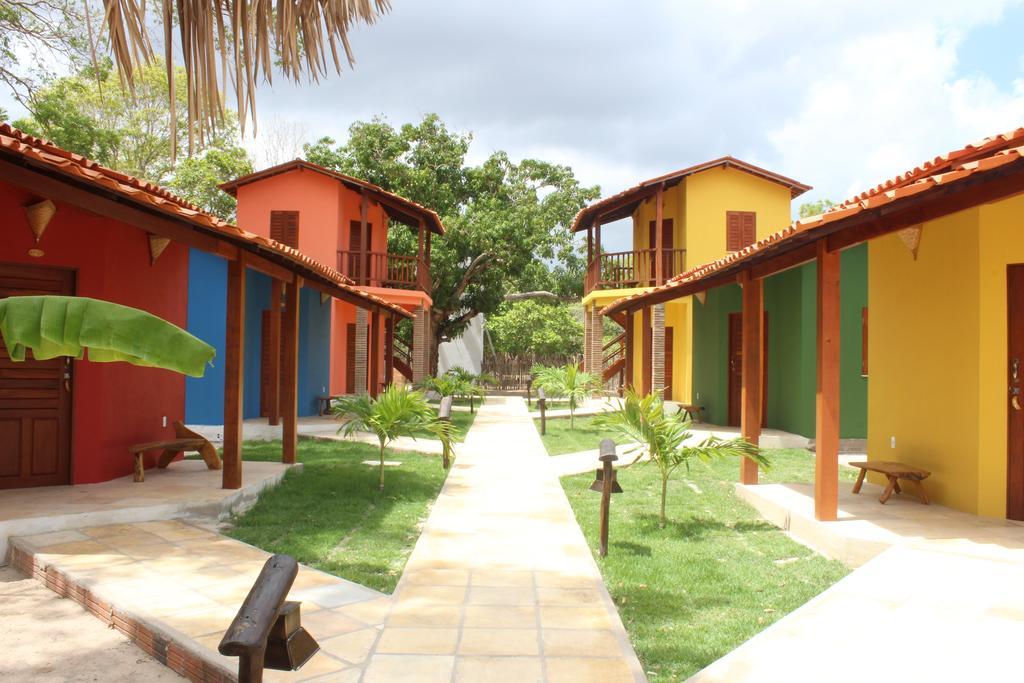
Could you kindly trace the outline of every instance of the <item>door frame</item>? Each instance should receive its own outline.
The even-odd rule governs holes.
[[[734,324],[739,328],[742,335],[742,312],[732,312],[728,314],[728,324],[726,345],[727,411],[727,420],[728,426],[740,426],[740,414],[734,416],[733,405],[741,403],[740,397],[736,392],[741,390],[735,389],[732,380],[733,369],[731,365],[733,355],[732,351],[733,329]],[[768,388],[768,345],[769,317],[766,310],[763,314],[762,327],[762,334],[763,338],[762,349],[761,425],[763,429],[767,426]],[[740,336],[740,344],[742,350],[742,336]]]
[[[1007,346],[1006,369],[1008,382],[1007,407],[1007,467],[1006,518],[1014,520],[1024,520],[1024,418],[1013,405],[1014,391],[1018,392],[1018,404],[1024,408],[1024,264],[1007,264]],[[1014,360],[1018,371],[1014,373]]]
[[[60,392],[60,404],[58,416],[58,437],[60,441],[58,448],[63,452],[65,464],[54,476],[55,481],[44,483],[33,482],[29,484],[12,486],[0,479],[0,490],[11,490],[22,488],[69,485],[73,483],[74,467],[74,413],[75,375],[73,358],[64,358],[65,389]],[[62,273],[67,285],[67,291],[61,293],[73,297],[77,292],[77,269],[55,266],[43,266],[14,262],[0,262],[0,270],[13,273],[16,279],[20,275],[29,278],[41,271]]]

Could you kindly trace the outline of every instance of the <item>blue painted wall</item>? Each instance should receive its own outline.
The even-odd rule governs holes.
[[[245,317],[243,415],[244,419],[256,418],[260,416],[260,380],[262,337],[262,311],[270,308],[270,297],[271,279],[262,273],[246,270],[246,312]]]
[[[186,378],[186,422],[190,424],[218,425],[223,423],[224,367],[227,261],[201,251],[190,250],[188,331],[216,347],[217,353],[214,363],[203,378]],[[300,416],[315,415],[318,407],[317,396],[327,395],[330,367],[330,304],[321,304],[319,292],[305,288],[300,291],[300,315],[298,412]],[[254,271],[247,271],[244,373],[243,417],[247,419],[260,417],[260,380],[262,312],[270,307],[270,278]]]
[[[216,357],[202,378],[186,377],[186,400],[185,421],[190,424],[221,424],[223,420],[224,367],[227,263],[224,259],[192,248],[189,253],[188,285],[189,289],[187,321],[188,331],[216,348]]]
[[[331,306],[330,302],[321,304],[319,291],[304,288],[300,292],[299,376],[298,395],[298,415],[303,416],[317,414],[318,403],[316,397],[328,395],[330,372],[330,342]]]

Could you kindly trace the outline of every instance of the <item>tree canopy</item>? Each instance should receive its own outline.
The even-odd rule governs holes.
[[[181,159],[176,167],[171,153],[172,137],[171,113],[166,106],[169,84],[163,64],[157,62],[142,69],[137,78],[134,96],[123,89],[108,59],[96,69],[88,66],[75,75],[53,79],[30,95],[26,102],[31,115],[15,122],[16,126],[31,134],[46,138],[58,145],[120,171],[169,188],[188,200],[227,220],[234,217],[235,199],[216,188],[218,184],[253,171],[247,151],[242,147],[234,115],[229,112],[217,134],[207,139],[207,144],[190,157]],[[183,71],[177,80],[176,97],[184,105],[177,111],[178,125],[185,125]],[[185,152],[185,142],[177,141],[178,151]]]
[[[798,210],[799,217],[805,218],[823,213],[836,204],[828,198],[823,198],[813,202],[806,202],[801,204]]]
[[[432,258],[434,344],[458,336],[475,315],[495,313],[507,293],[528,290],[547,290],[571,297],[581,294],[584,259],[569,230],[572,218],[582,207],[599,196],[599,188],[581,186],[569,167],[534,159],[514,161],[504,151],[496,151],[478,166],[466,162],[473,135],[449,130],[437,115],[429,114],[418,123],[408,123],[396,128],[381,118],[352,124],[347,142],[340,144],[328,136],[304,148],[307,160],[367,180],[438,211],[446,228],[445,238],[433,241]],[[392,252],[414,254],[417,245],[413,231],[392,229],[389,239]]]
[[[495,351],[517,355],[534,354],[549,356],[571,356],[579,354],[583,344],[582,307],[565,303],[525,300],[505,303],[486,322]]]

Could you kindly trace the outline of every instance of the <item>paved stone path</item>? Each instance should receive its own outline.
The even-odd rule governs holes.
[[[363,679],[366,683],[401,681],[513,681],[592,682],[643,681],[644,675],[589,550],[521,397],[492,397],[480,410],[408,563],[378,641],[374,645]]]

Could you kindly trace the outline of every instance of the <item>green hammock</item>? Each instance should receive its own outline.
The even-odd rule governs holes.
[[[88,360],[94,362],[110,362],[121,361],[140,366],[162,368],[195,377],[202,377],[206,366],[215,357],[215,349],[177,326],[142,310],[90,298],[62,296],[15,296],[0,300],[0,331],[12,361],[24,361],[27,348],[31,350],[35,359],[42,360],[65,356],[82,359],[88,349]]]

